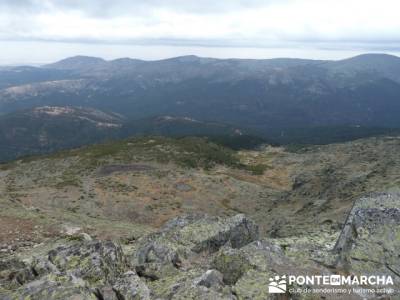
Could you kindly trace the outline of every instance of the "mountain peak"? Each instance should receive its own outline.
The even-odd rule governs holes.
[[[59,61],[51,64],[45,65],[46,68],[61,69],[71,70],[76,69],[81,69],[90,68],[107,62],[104,59],[96,57],[84,56],[74,56]]]
[[[160,61],[166,61],[184,63],[188,63],[205,62],[214,61],[218,59],[214,58],[211,58],[201,57],[194,55],[188,55],[184,56],[180,56],[166,59]]]
[[[342,72],[350,74],[354,74],[356,72],[373,72],[383,77],[399,82],[400,78],[400,58],[394,55],[375,53],[370,54],[364,54],[360,55],[350,58],[338,61],[328,63],[332,70],[336,72]]]
[[[370,63],[377,63],[394,62],[392,61],[400,62],[400,58],[396,56],[388,54],[380,53],[366,53],[368,54],[363,54],[346,59],[339,61],[340,62],[349,62]]]
[[[176,60],[187,61],[197,60],[202,59],[198,56],[194,55],[182,55],[184,56],[180,56],[171,58],[172,60]]]

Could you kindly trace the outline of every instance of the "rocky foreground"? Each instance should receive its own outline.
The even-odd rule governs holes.
[[[380,193],[366,196],[356,201],[348,217],[341,234],[333,248],[318,248],[308,244],[297,247],[288,240],[270,239],[260,239],[257,224],[241,214],[226,219],[199,214],[181,216],[168,222],[156,233],[151,233],[125,246],[113,241],[94,240],[87,234],[77,234],[35,247],[28,251],[0,261],[0,299],[95,299],[99,300],[116,299],[321,299],[322,295],[314,294],[310,295],[291,293],[276,295],[268,293],[269,279],[276,275],[327,275],[332,274],[353,275],[384,275],[393,277],[394,288],[400,288],[400,260],[398,252],[400,245],[400,194]],[[394,289],[392,295],[375,293],[367,295],[354,293],[350,295],[323,295],[324,299],[386,299],[400,297]]]

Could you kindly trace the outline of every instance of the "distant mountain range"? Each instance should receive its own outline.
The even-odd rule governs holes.
[[[133,136],[170,136],[174,137],[195,136],[205,136],[219,138],[225,137],[222,141],[229,143],[233,137],[243,143],[258,143],[263,140],[249,137],[240,130],[224,124],[203,122],[188,118],[161,116],[137,120],[128,120],[121,115],[113,113],[106,113],[96,109],[77,107],[55,107],[45,106],[20,111],[0,116],[0,162],[14,159],[21,156],[48,153],[58,150],[71,148],[100,142],[112,139],[118,139]]]
[[[265,60],[200,58],[195,56],[187,56],[155,61],[147,61],[125,58],[109,61],[99,58],[78,56],[40,67],[21,66],[0,69],[0,120],[3,138],[9,136],[8,143],[15,138],[15,129],[30,122],[37,124],[39,119],[31,116],[37,107],[54,107],[75,109],[73,116],[64,114],[58,120],[67,132],[77,130],[76,139],[85,143],[95,136],[97,140],[116,136],[113,132],[118,131],[118,135],[155,133],[182,134],[203,133],[211,128],[219,132],[249,131],[266,138],[287,142],[309,142],[314,133],[333,135],[342,140],[348,137],[369,136],[371,127],[373,133],[390,131],[400,127],[400,57],[382,54],[366,54],[344,60],[333,61],[294,59],[269,59]],[[117,116],[118,121],[124,124],[120,129],[99,127],[94,123],[83,118],[76,118],[75,113],[79,115],[86,110],[99,114]],[[45,125],[55,129],[54,119],[47,116],[40,119],[41,126],[32,125],[27,132]],[[159,122],[168,115],[174,123]],[[45,140],[38,130],[32,137],[41,136],[41,144]],[[82,133],[77,129],[86,124]],[[195,120],[201,123],[194,123],[187,120]],[[58,134],[62,137],[63,129]],[[317,137],[316,143],[322,141]],[[329,138],[325,141],[337,140]]]

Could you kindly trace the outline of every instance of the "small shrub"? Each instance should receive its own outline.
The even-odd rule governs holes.
[[[268,168],[268,166],[264,164],[258,164],[256,165],[252,165],[246,166],[246,169],[252,173],[254,175],[263,175],[264,173]]]

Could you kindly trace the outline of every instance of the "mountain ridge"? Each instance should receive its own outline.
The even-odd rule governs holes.
[[[224,61],[241,61],[245,62],[248,61],[259,62],[284,63],[288,62],[297,63],[336,63],[359,62],[364,62],[373,59],[380,62],[389,60],[397,62],[400,62],[400,57],[391,54],[379,53],[367,53],[337,60],[333,59],[332,60],[326,59],[315,59],[295,58],[287,57],[265,58],[261,59],[257,58],[221,58],[205,57],[194,55],[185,55],[167,58],[148,60],[129,57],[117,58],[107,60],[100,57],[79,55],[68,57],[52,63],[42,65],[42,67],[47,68],[63,67],[70,68],[69,63],[76,63],[78,66],[85,63],[90,66],[91,65],[117,62],[122,60],[124,61],[148,63],[167,62],[171,61],[182,62],[197,62],[201,61],[205,62]]]
[[[77,56],[60,62],[62,68],[15,68],[0,71],[0,115],[41,106],[63,106],[90,107],[103,111],[111,111],[122,115],[132,122],[156,116],[170,116],[195,119],[202,122],[229,124],[240,129],[244,128],[256,132],[263,138],[269,138],[277,133],[304,128],[310,130],[309,137],[316,128],[357,128],[382,128],[393,129],[400,128],[400,100],[400,58],[382,54],[367,54],[345,60],[335,61],[288,59],[257,60],[249,59],[219,59],[188,56],[152,61],[137,60],[126,58],[108,61],[98,58]]]

